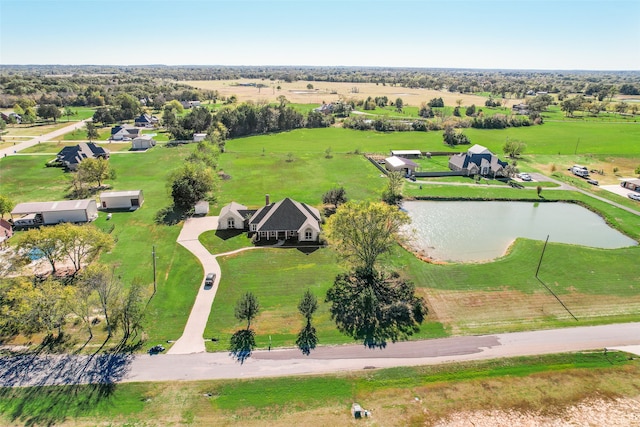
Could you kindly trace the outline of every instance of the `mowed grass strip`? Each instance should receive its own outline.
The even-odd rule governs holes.
[[[239,380],[153,383],[126,383],[114,385],[93,385],[0,389],[0,412],[6,422],[30,425],[63,425],[130,424],[161,425],[176,424],[225,425],[241,423],[245,425],[302,425],[312,419],[327,425],[346,425],[353,420],[349,411],[352,402],[357,402],[373,413],[374,420],[385,425],[426,425],[458,411],[499,409],[560,415],[569,406],[592,398],[608,399],[637,396],[640,385],[640,367],[623,352],[593,352],[589,353],[561,354],[426,366],[373,370],[330,375]]]

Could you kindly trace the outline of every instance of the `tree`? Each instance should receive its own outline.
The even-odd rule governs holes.
[[[298,305],[298,310],[306,320],[306,324],[299,333],[296,340],[296,344],[305,355],[309,355],[311,350],[315,348],[318,342],[316,330],[311,323],[311,319],[318,306],[318,302],[316,297],[308,288]]]
[[[465,113],[467,117],[471,117],[475,115],[476,113],[476,109],[475,104],[470,105],[472,106],[467,107]]]
[[[120,309],[118,313],[118,325],[121,327],[123,334],[122,342],[127,342],[133,335],[134,339],[142,329],[142,323],[144,318],[147,296],[144,285],[139,279],[135,279],[123,296]]]
[[[107,329],[107,340],[111,337],[115,329],[117,319],[117,315],[122,292],[122,285],[116,277],[103,266],[93,265],[85,269],[80,279],[83,285],[96,292],[101,310]]]
[[[133,119],[141,113],[142,109],[140,103],[136,98],[131,95],[127,93],[121,93],[115,98],[114,104],[118,111],[118,120],[128,120]]]
[[[207,167],[201,167],[191,162],[184,164],[181,168],[173,172],[169,177],[168,183],[175,208],[182,212],[186,212],[192,209],[198,201],[205,199],[208,193],[212,191],[214,187],[214,175],[212,170]]]
[[[76,273],[80,270],[83,264],[94,258],[100,251],[108,251],[112,249],[114,245],[114,241],[112,236],[98,229],[91,225],[77,225],[66,223],[53,226],[61,242],[61,251],[72,263]]]
[[[251,321],[256,318],[260,310],[260,306],[257,297],[251,292],[247,292],[242,295],[240,299],[237,301],[234,312],[235,317],[240,321],[247,321],[247,325],[246,330],[250,330]]]
[[[86,122],[85,127],[87,138],[90,142],[94,140],[99,138],[99,134],[97,129],[94,123],[92,122]]]
[[[455,106],[453,112],[453,116],[457,117],[461,117],[460,111],[460,107],[459,106]]]
[[[439,97],[441,98],[434,98],[430,100],[427,104],[427,106],[431,108],[438,107],[442,107],[446,106],[444,104],[443,98]]]
[[[345,203],[347,200],[346,191],[343,186],[338,188],[334,188],[326,192],[322,197],[322,202],[325,204],[332,204],[334,207],[334,209],[337,209],[339,205]]]
[[[402,99],[401,98],[397,98],[394,104],[396,109],[398,112],[402,112],[404,104]]]
[[[174,99],[165,104],[164,109],[164,111],[173,111],[177,114],[181,114],[184,112],[184,108],[181,102],[177,100]]]
[[[357,271],[353,274],[342,274],[337,276],[332,286],[327,292],[326,301],[331,303],[330,312],[332,318],[340,331],[358,340],[363,340],[364,344],[370,347],[384,347],[387,340],[395,341],[408,337],[418,330],[418,325],[422,323],[428,312],[425,301],[421,298],[415,296],[415,289],[413,283],[401,279],[396,272],[389,275],[381,273]]]
[[[79,163],[77,174],[80,181],[86,183],[97,183],[97,187],[101,187],[104,180],[111,179],[115,179],[115,170],[112,169],[108,160],[101,158],[88,158]]]
[[[49,104],[40,105],[37,109],[37,115],[42,118],[46,120],[47,119],[53,119],[56,123],[58,118],[60,118],[62,114],[60,110],[56,105]]]
[[[392,171],[387,174],[388,179],[387,186],[383,193],[382,198],[387,204],[392,205],[396,205],[402,198],[402,191],[404,184],[404,178],[401,172],[397,171]]]
[[[446,126],[443,135],[443,139],[446,144],[450,146],[461,145],[465,145],[470,144],[470,140],[467,136],[460,132],[456,132],[456,130],[451,126]]]
[[[517,140],[507,139],[503,147],[503,152],[511,158],[515,158],[524,152],[526,148],[526,144],[524,142]]]
[[[378,202],[348,202],[340,207],[335,214],[328,219],[325,225],[325,234],[338,253],[353,264],[356,268],[368,272],[373,272],[378,258],[389,251],[395,245],[402,227],[410,223],[410,219],[407,214],[401,211],[397,207]]]
[[[308,90],[313,90],[314,88],[313,84],[309,83],[310,84],[306,84],[308,85],[306,86]]]
[[[69,121],[69,117],[74,115],[75,114],[73,110],[69,107],[65,107],[64,109],[64,113],[63,113],[66,118],[67,116],[67,122]]]
[[[0,193],[0,218],[4,218],[4,214],[9,213],[12,211],[15,206],[15,202],[8,197],[9,196],[1,195]]]
[[[640,165],[634,169],[636,170],[634,171],[636,175],[640,175]]]
[[[115,123],[115,119],[112,112],[109,108],[105,107],[99,107],[95,112],[92,118],[93,123],[101,123],[105,125]]]
[[[41,227],[43,228],[32,229],[28,230],[24,235],[19,247],[25,253],[27,257],[36,253],[45,257],[50,264],[54,275],[57,271],[56,266],[56,262],[63,258],[62,243],[59,237],[59,234],[54,227]]]
[[[433,118],[434,114],[432,110],[427,104],[423,102],[420,107],[419,112],[419,116],[425,118]]]

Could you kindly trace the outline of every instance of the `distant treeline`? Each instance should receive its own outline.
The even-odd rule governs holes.
[[[594,97],[601,101],[617,94],[640,95],[640,71],[553,71],[444,69],[353,67],[201,66],[66,66],[60,65],[24,66],[0,65],[0,107],[11,107],[17,98],[26,96],[40,103],[52,104],[60,106],[97,106],[110,104],[109,99],[121,93],[127,93],[139,99],[148,100],[153,106],[158,107],[173,99],[193,98],[194,91],[199,99],[212,99],[217,95],[211,91],[198,91],[177,82],[183,80],[231,80],[244,78],[278,82],[311,81],[324,82],[373,83],[383,85],[442,90],[461,93],[485,93],[498,98],[521,98],[528,94],[544,92],[556,94],[561,100],[570,94],[578,93]]]

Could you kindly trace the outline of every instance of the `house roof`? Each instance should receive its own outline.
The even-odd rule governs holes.
[[[404,155],[422,156],[422,153],[420,150],[391,150],[391,155],[394,156],[402,157]]]
[[[299,230],[307,221],[317,230],[319,230],[319,225],[320,215],[318,210],[303,203],[297,202],[289,198],[285,198],[279,202],[265,206],[258,210],[250,222],[252,224],[257,224],[257,231],[270,231]]]
[[[140,133],[140,129],[129,125],[124,124],[126,125],[122,125],[114,126],[111,130],[111,135],[114,135],[122,131],[123,131],[130,134],[136,134],[136,135]]]
[[[400,157],[394,156],[392,156],[385,159],[385,162],[394,167],[408,166],[411,167],[418,167],[418,165],[414,162],[408,159],[407,159]]]
[[[57,155],[58,160],[68,165],[80,163],[83,159],[90,158],[103,157],[108,155],[108,151],[103,148],[98,146],[93,143],[86,143],[82,142],[75,146],[65,146]]]
[[[131,190],[127,191],[119,191],[103,192],[99,194],[100,199],[110,198],[123,197],[138,197],[142,194],[142,190]]]
[[[146,114],[141,114],[139,117],[135,118],[134,122],[147,123],[151,123],[151,116],[150,116]]]
[[[11,212],[12,215],[18,215],[34,213],[39,213],[59,211],[78,210],[85,210],[89,207],[91,203],[96,204],[95,200],[91,199],[84,199],[80,200],[51,201],[47,202],[30,202],[17,204]]]
[[[240,211],[245,210],[248,208],[247,207],[236,202],[232,201],[232,202],[224,206],[221,210],[219,215],[220,217],[224,216],[229,213],[234,213],[244,217],[240,212]]]
[[[471,154],[492,154],[490,150],[489,150],[485,147],[478,144],[476,144],[469,148],[467,152]]]
[[[140,135],[135,138],[134,137],[134,141],[136,140],[140,141],[141,140],[149,140],[149,141],[153,140],[153,136],[155,135],[145,134],[141,134],[143,135]]]

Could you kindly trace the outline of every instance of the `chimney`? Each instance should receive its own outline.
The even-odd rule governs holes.
[[[265,197],[265,204],[267,207],[270,203],[270,198],[269,194],[266,194]]]

